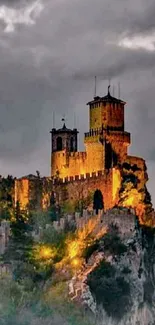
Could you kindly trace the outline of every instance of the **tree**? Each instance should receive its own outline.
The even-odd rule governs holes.
[[[18,280],[22,279],[24,275],[23,273],[23,269],[25,266],[25,264],[29,264],[29,260],[30,254],[32,247],[33,241],[31,231],[32,230],[30,225],[28,222],[28,216],[27,214],[20,211],[20,206],[18,202],[17,205],[15,209],[15,217],[13,221],[12,221],[10,225],[11,231],[11,235],[8,246],[5,252],[3,257],[4,261],[10,264],[15,279]]]
[[[101,191],[97,189],[94,194],[93,205],[93,209],[96,210],[96,214],[98,214],[98,211],[103,209],[104,207],[103,200],[103,196]]]
[[[109,227],[109,231],[104,235],[100,242],[100,246],[104,251],[108,251],[111,254],[118,257],[122,255],[127,251],[127,247],[122,241],[120,237],[118,229],[116,225],[111,224]]]
[[[14,184],[15,178],[14,180],[13,176],[8,175],[7,178],[0,176],[0,218],[3,219],[9,219],[12,217],[13,209],[13,196]]]
[[[95,297],[98,304],[102,304],[103,308],[104,308],[108,315],[118,320],[120,320],[125,313],[131,308],[130,285],[124,278],[122,275],[118,276],[116,270],[115,266],[111,265],[110,263],[103,260],[98,267],[91,272],[88,276],[88,284],[92,293]]]

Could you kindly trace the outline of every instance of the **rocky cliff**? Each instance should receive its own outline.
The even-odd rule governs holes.
[[[135,220],[135,226],[122,233],[120,217],[119,215],[119,223],[109,223],[107,231],[98,241],[97,245],[92,254],[89,255],[83,268],[77,272],[69,283],[69,292],[71,299],[79,302],[91,310],[96,319],[96,323],[100,325],[155,325],[155,240],[154,229],[148,227],[140,226],[136,217],[130,214],[128,216],[129,220]],[[114,212],[111,210],[110,215],[113,220],[118,218],[112,218],[112,214],[116,214],[116,208]],[[122,214],[122,224],[124,228],[124,221],[126,216]]]

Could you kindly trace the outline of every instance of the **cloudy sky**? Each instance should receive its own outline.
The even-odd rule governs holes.
[[[126,130],[132,132],[132,145],[130,149],[130,154],[141,156],[146,159],[150,179],[148,186],[155,204],[155,71],[155,4],[154,0],[125,0],[6,0],[0,0],[0,152],[0,174],[4,175],[11,174],[18,176],[34,173],[38,170],[44,175],[50,175],[50,136],[49,132],[53,125],[53,111],[55,111],[55,125],[60,128],[62,115],[66,116],[66,122],[69,127],[74,126],[74,114],[76,118],[76,126],[80,131],[80,149],[82,149],[82,140],[83,134],[88,128],[88,108],[85,104],[94,97],[94,76],[97,75],[97,95],[105,95],[107,91],[108,79],[111,78],[111,85],[114,85],[115,97],[118,93],[118,82],[121,82],[121,98],[127,101],[126,110]]]

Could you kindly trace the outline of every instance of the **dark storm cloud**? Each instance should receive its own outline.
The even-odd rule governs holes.
[[[32,0],[0,0],[0,5],[4,5],[7,6],[12,7],[16,5],[20,5],[18,4],[23,5],[28,4],[32,2]]]
[[[0,40],[0,111],[1,115],[0,128],[0,136],[1,170],[8,173],[12,172],[18,175],[36,171],[34,169],[40,169],[43,174],[49,174],[50,152],[50,140],[49,131],[52,126],[52,112],[55,111],[57,126],[60,126],[62,115],[66,114],[68,125],[73,126],[73,116],[75,111],[77,123],[81,133],[80,138],[82,143],[82,134],[88,127],[88,108],[84,104],[94,96],[94,76],[97,75],[97,93],[103,96],[107,90],[108,80],[110,76],[114,85],[121,81],[121,92],[123,99],[127,101],[126,110],[126,127],[132,134],[132,146],[130,151],[149,160],[154,160],[155,147],[154,142],[155,123],[154,104],[155,76],[155,52],[149,50],[145,37],[151,35],[155,30],[154,16],[155,12],[155,1],[136,0],[134,4],[132,0],[95,0],[64,0],[43,0],[44,9],[37,18],[34,25],[27,25],[23,22],[19,24],[14,23],[14,32],[5,33],[6,19],[2,20]],[[139,35],[144,38],[145,48],[140,48],[136,50],[124,48],[118,45],[120,40],[124,37],[131,37]],[[20,13],[20,7],[33,1],[5,1],[0,0],[0,4],[17,9],[15,13],[17,21]]]

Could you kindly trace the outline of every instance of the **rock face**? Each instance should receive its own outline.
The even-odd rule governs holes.
[[[124,252],[120,254],[112,253],[111,249],[108,250],[104,243],[104,238],[101,240],[100,249],[92,254],[87,263],[83,271],[75,276],[71,281],[72,285],[72,299],[80,301],[83,305],[87,305],[90,310],[96,315],[97,320],[97,324],[102,325],[155,325],[155,242],[153,230],[152,228],[136,227],[130,231],[130,237],[129,234],[129,229],[127,229],[127,236],[121,236],[121,229],[117,229],[120,234],[121,242],[126,248]],[[124,282],[130,289],[127,300],[127,306],[123,306],[123,301],[125,298],[118,296],[124,294],[120,290],[119,294],[114,291],[118,299],[118,303],[119,317],[116,316],[117,311],[107,309],[103,296],[103,305],[98,299],[92,285],[93,281],[97,284],[99,283],[109,285],[110,282],[115,284],[115,280],[122,278]],[[110,278],[106,279],[105,275],[101,274],[103,277],[101,282],[98,282],[98,277],[93,274],[98,268],[102,260],[115,270],[114,275]],[[109,295],[111,290],[111,296],[113,293],[113,289],[112,286],[109,290]],[[121,223],[119,219],[119,228],[121,228]]]

